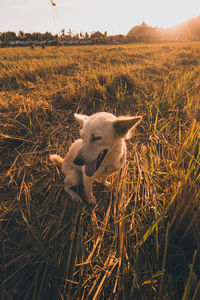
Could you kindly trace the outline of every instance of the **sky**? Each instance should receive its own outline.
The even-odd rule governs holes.
[[[102,32],[107,31],[108,34],[127,34],[132,27],[141,24],[144,20],[148,25],[166,28],[180,23],[189,19],[200,15],[200,0],[53,0],[57,4],[53,7],[50,0],[0,0],[0,32],[9,31],[15,31],[16,33],[20,30],[27,32],[45,32],[60,33],[63,28],[67,33],[70,28],[73,33],[90,33],[98,30]]]

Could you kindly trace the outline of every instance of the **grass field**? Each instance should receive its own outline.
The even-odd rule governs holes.
[[[42,49],[14,48],[0,49],[0,229],[0,284],[1,299],[163,299],[200,299],[200,82],[200,43],[171,43],[167,44],[144,44],[120,46],[56,47]],[[90,114],[99,111],[105,111],[120,115],[142,115],[143,119],[128,142],[128,157],[126,165],[121,171],[111,176],[112,188],[109,192],[97,182],[94,187],[94,193],[97,198],[97,204],[94,209],[88,205],[81,187],[79,191],[84,202],[78,208],[63,190],[63,177],[60,170],[47,159],[50,153],[65,154],[71,142],[79,136],[79,128],[73,117],[74,112]]]

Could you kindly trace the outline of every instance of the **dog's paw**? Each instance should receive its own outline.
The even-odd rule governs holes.
[[[78,204],[82,203],[82,200],[80,196],[78,195],[74,196],[76,197],[72,197],[72,200]]]
[[[89,204],[94,205],[92,206],[96,205],[96,198],[93,196],[92,196],[89,198],[88,199]]]
[[[66,191],[71,197],[74,203],[75,201],[77,204],[82,203],[82,199],[81,198],[77,193],[72,190],[67,186],[64,186],[65,193]]]

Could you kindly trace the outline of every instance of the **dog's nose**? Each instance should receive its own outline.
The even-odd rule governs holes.
[[[77,165],[82,166],[84,165],[84,160],[80,157],[76,157],[73,162]]]

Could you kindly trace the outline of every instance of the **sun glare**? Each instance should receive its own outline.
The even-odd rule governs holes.
[[[141,1],[141,4],[135,4],[131,3],[132,11],[138,10],[138,16],[144,20],[148,25],[166,28],[176,25],[200,14],[200,4],[198,5],[199,9],[196,8],[197,4],[193,6],[193,0],[189,1],[171,0],[164,1],[156,0],[149,1]]]

